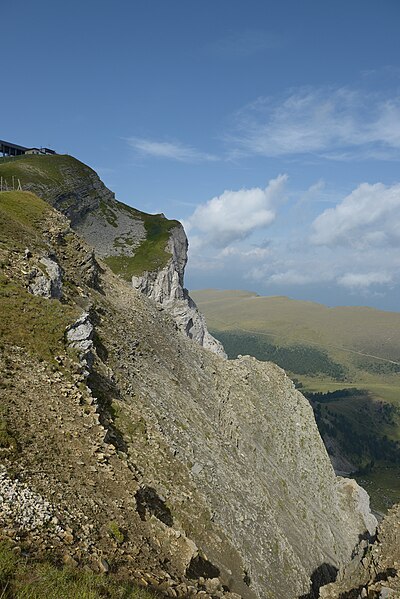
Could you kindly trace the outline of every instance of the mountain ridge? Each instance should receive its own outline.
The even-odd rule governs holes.
[[[0,194],[0,219],[1,305],[8,315],[1,323],[2,399],[1,453],[9,486],[17,479],[50,506],[37,522],[43,504],[34,500],[22,519],[15,515],[8,495],[2,496],[0,523],[24,542],[25,551],[33,555],[59,551],[61,558],[104,572],[104,568],[127,573],[168,596],[236,599],[318,597],[318,587],[334,578],[334,572],[348,562],[360,536],[373,534],[376,522],[369,512],[367,495],[354,481],[336,478],[317,429],[311,407],[281,368],[246,357],[230,362],[183,335],[170,314],[115,274],[71,228],[65,217],[27,192],[14,195]],[[24,505],[22,488],[16,505]],[[27,219],[27,208],[36,215]]]
[[[166,219],[162,214],[150,215],[115,200],[115,194],[105,186],[93,169],[68,155],[43,156],[25,155],[14,161],[0,162],[0,175],[5,179],[19,179],[23,189],[37,194],[66,216],[74,229],[90,244],[115,273],[130,281],[139,289],[165,308],[174,316],[178,326],[184,333],[212,351],[224,356],[224,351],[220,343],[209,334],[205,321],[183,285],[183,275],[187,259],[187,239],[180,221]]]

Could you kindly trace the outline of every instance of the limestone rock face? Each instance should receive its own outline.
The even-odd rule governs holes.
[[[141,417],[148,418],[146,454],[133,449],[131,454],[140,471],[152,474],[146,485],[160,491],[175,508],[175,519],[184,524],[184,530],[219,571],[219,577],[233,591],[246,598],[296,599],[310,590],[310,578],[322,570],[327,575],[320,575],[319,582],[328,582],[330,574],[350,559],[353,550],[371,522],[366,522],[365,505],[358,500],[358,485],[352,482],[349,487],[336,477],[316,426],[311,407],[280,368],[245,356],[235,361],[222,360],[194,344],[170,335],[169,329],[159,326],[164,317],[161,311],[157,319],[132,319],[131,332],[135,338],[147,339],[137,347],[134,357],[129,358],[130,346],[128,340],[118,343],[118,357],[124,356],[122,369],[110,350],[109,356],[116,382],[129,394],[134,388],[135,406],[126,398],[126,413],[135,413],[139,404]],[[128,317],[129,310],[124,303],[110,326],[103,321],[101,337],[120,339],[128,326],[121,321]],[[191,483],[190,501],[179,501],[187,492],[177,476],[181,466],[188,470]],[[161,446],[172,452],[174,465],[162,465]]]
[[[52,177],[46,178],[45,170],[37,181],[23,178],[24,188],[37,194],[69,218],[73,229],[79,233],[94,249],[100,258],[133,258],[137,250],[146,239],[147,235],[145,220],[148,216],[117,201],[113,192],[108,189],[93,170],[71,157],[55,156],[51,162],[58,170],[59,181],[55,181]],[[165,266],[132,278],[132,284],[137,289],[165,308],[174,318],[180,331],[204,347],[223,357],[226,355],[220,342],[213,338],[208,331],[205,320],[184,286],[184,271],[187,260],[187,238],[182,226],[178,224],[170,230],[165,250],[171,257]],[[41,280],[37,285],[38,290],[43,287],[45,281]],[[23,168],[23,161],[19,161],[18,166]],[[97,278],[91,286],[97,286]]]
[[[94,328],[90,320],[89,314],[85,312],[71,325],[66,329],[66,336],[69,346],[77,350],[85,379],[89,376],[94,359],[93,349],[94,345],[93,342]]]
[[[190,296],[188,290],[184,288],[184,271],[187,261],[188,241],[183,226],[172,228],[166,249],[172,255],[165,268],[154,272],[146,272],[139,276],[132,277],[132,284],[134,288],[143,293],[166,309],[174,318],[180,331],[207,349],[222,357],[226,357],[222,344],[211,335],[208,331],[204,316],[199,311],[195,303]]]
[[[46,256],[39,259],[39,268],[33,268],[29,274],[29,283],[28,290],[34,295],[40,296],[49,299],[51,298],[60,299],[62,295],[62,286],[61,269],[55,260]]]

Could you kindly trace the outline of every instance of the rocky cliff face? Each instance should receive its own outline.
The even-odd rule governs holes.
[[[172,597],[288,599],[318,596],[318,587],[349,561],[360,538],[374,532],[375,521],[369,512],[367,496],[354,481],[336,478],[317,429],[311,407],[279,367],[247,357],[227,362],[180,334],[171,316],[106,268],[96,270],[91,248],[70,230],[65,219],[29,193],[0,196],[0,224],[4,232],[0,249],[0,279],[2,400],[0,418],[0,450],[4,469],[0,474],[0,527],[23,540],[25,552],[59,554],[66,563],[85,564],[96,571],[115,570]],[[61,272],[62,299],[33,294],[30,273],[49,254]]]
[[[0,164],[0,172],[6,177],[11,167],[12,174],[20,179],[24,190],[32,191],[47,201],[69,219],[72,227],[95,249],[97,255],[106,261],[113,270],[128,280],[132,280],[133,285],[172,314],[180,330],[190,338],[217,354],[225,356],[222,345],[209,334],[204,318],[184,287],[184,271],[187,259],[187,239],[181,224],[176,221],[169,221],[162,215],[149,215],[129,207],[116,200],[114,195],[102,182],[94,171],[70,156],[27,156],[13,163]],[[158,245],[156,252],[149,243]],[[147,257],[144,261],[141,253]]]
[[[172,228],[166,249],[171,256],[166,266],[159,271],[145,272],[141,275],[132,277],[132,283],[133,287],[146,295],[171,313],[181,331],[186,335],[204,347],[223,357],[226,357],[222,344],[211,335],[208,331],[204,316],[199,311],[195,303],[190,296],[188,290],[184,288],[184,272],[187,260],[188,241],[182,225]]]

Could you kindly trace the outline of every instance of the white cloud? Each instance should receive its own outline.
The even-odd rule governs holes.
[[[202,152],[190,146],[187,146],[178,142],[157,141],[144,138],[131,137],[127,139],[129,145],[142,155],[173,160],[190,163],[209,161],[215,161],[219,159],[214,155]]]
[[[381,183],[372,185],[364,183],[359,186],[341,202],[335,207],[326,210],[313,221],[313,232],[311,239],[314,244],[331,246],[341,244],[361,248],[372,247],[397,246],[400,242],[400,183],[389,187]]]
[[[265,228],[272,223],[275,218],[275,205],[284,198],[284,189],[287,179],[287,175],[280,175],[275,179],[271,180],[265,189],[258,188],[242,189],[237,191],[227,190],[205,203],[198,206],[188,221],[190,230],[196,230],[203,239],[203,243],[223,248],[234,242],[248,238],[256,230]]]
[[[232,148],[232,156],[243,154],[258,154],[266,156],[277,156],[310,153],[337,160],[368,157],[383,158],[387,159],[389,154],[399,159],[398,152],[393,153],[400,148],[400,97],[384,98],[376,94],[361,92],[346,87],[336,88],[322,87],[318,88],[302,88],[292,91],[284,99],[260,98],[237,113],[237,132],[228,139]]]
[[[338,284],[352,289],[356,288],[361,289],[366,289],[372,285],[381,284],[386,284],[392,282],[392,276],[381,272],[371,272],[367,273],[347,273],[337,279]]]
[[[207,286],[206,272],[215,285],[225,285],[228,280],[234,288],[253,288],[262,293],[305,294],[302,288],[312,286],[313,291],[320,289],[323,302],[336,297],[344,298],[358,296],[360,303],[365,303],[365,298],[394,297],[398,292],[400,280],[400,252],[396,250],[400,244],[400,183],[388,187],[380,183],[373,185],[364,183],[330,209],[324,210],[316,219],[314,210],[305,224],[298,217],[298,203],[287,203],[281,218],[277,219],[278,203],[284,196],[287,176],[281,176],[269,182],[265,189],[256,188],[225,192],[198,207],[189,219],[191,256],[189,263],[189,270],[204,280],[202,286]],[[309,204],[319,207],[319,193],[334,197],[324,190],[321,182],[302,193],[297,191],[302,209]],[[306,232],[312,219],[313,236],[309,237]],[[264,227],[268,227],[268,244],[265,241]]]

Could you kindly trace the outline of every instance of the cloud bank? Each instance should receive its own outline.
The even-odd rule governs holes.
[[[218,272],[224,277],[229,273],[235,287],[251,288],[254,284],[266,293],[286,293],[309,286],[334,289],[362,298],[375,296],[396,288],[400,281],[400,183],[391,185],[362,183],[333,207],[324,210],[309,223],[299,222],[297,202],[282,204],[286,194],[287,175],[281,175],[269,182],[265,189],[257,188],[227,191],[198,206],[189,220],[189,238],[191,250],[190,268],[199,272],[213,273],[214,279]],[[325,193],[323,185],[318,181],[307,190],[297,194],[302,198],[311,190],[314,194]]]
[[[279,175],[276,179],[270,180],[265,189],[258,188],[242,189],[237,191],[227,190],[203,204],[199,205],[185,224],[189,230],[195,230],[197,234],[197,244],[202,239],[202,245],[209,244],[218,248],[224,248],[236,241],[243,241],[257,230],[262,229],[270,225],[276,217],[276,205],[283,200],[285,184],[287,180],[287,175]]]
[[[393,280],[391,275],[380,272],[369,272],[365,273],[347,273],[337,279],[338,284],[351,289],[359,288],[364,289],[371,287],[369,286],[380,284],[380,285],[389,283]]]
[[[327,209],[314,220],[311,239],[314,244],[331,246],[340,244],[360,248],[386,246],[397,247],[400,242],[400,183],[388,187],[381,183],[371,184],[363,183],[333,208]]]

